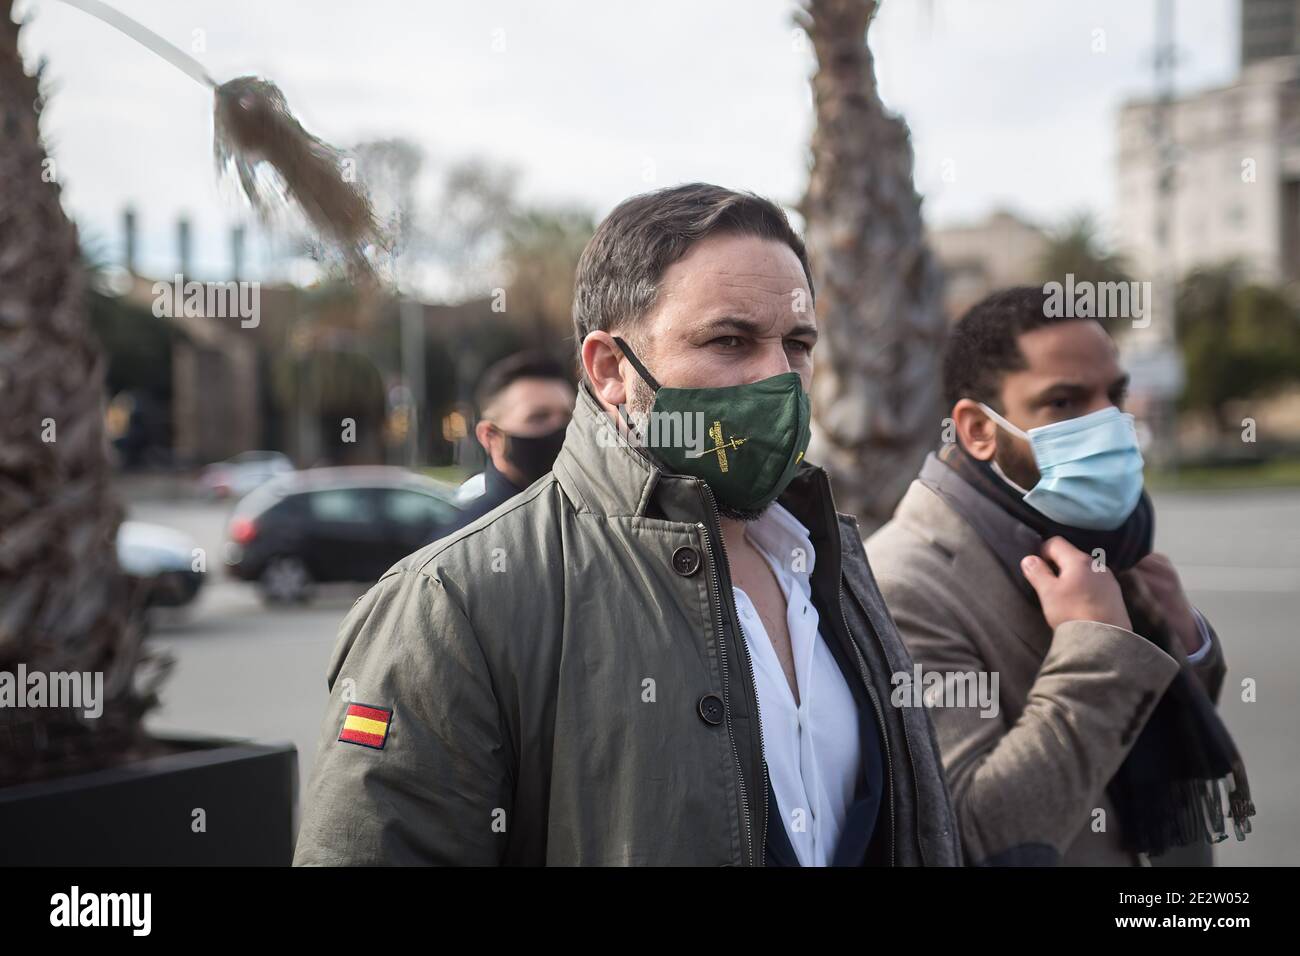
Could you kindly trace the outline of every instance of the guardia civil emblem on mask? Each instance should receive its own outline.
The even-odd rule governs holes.
[[[690,416],[702,415],[706,424],[707,441],[702,449],[686,447],[685,443],[654,447],[655,456],[672,472],[706,480],[719,503],[736,510],[761,511],[788,487],[811,439],[811,404],[798,373],[788,372],[743,385],[708,388],[674,388],[660,385],[640,362],[623,339],[613,337],[655,396],[651,414]]]
[[[730,441],[724,442],[721,422],[716,420],[708,430],[708,437],[715,443],[713,447],[707,449],[702,454],[715,453],[718,457],[717,461],[720,472],[727,473],[729,469],[727,454],[727,448],[735,448],[744,443],[747,439],[733,437]]]

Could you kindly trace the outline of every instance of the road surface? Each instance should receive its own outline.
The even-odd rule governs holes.
[[[1241,844],[1231,840],[1218,848],[1219,865],[1300,865],[1300,605],[1300,489],[1256,492],[1168,493],[1157,495],[1157,547],[1172,556],[1192,600],[1212,620],[1224,643],[1230,668],[1220,708],[1244,756],[1258,812],[1255,833]],[[163,706],[148,721],[151,729],[291,742],[298,747],[302,784],[310,772],[326,698],[325,674],[340,620],[364,587],[334,587],[306,608],[267,609],[251,586],[225,578],[219,561],[227,506],[183,502],[143,501],[131,505],[131,517],[185,530],[207,551],[210,577],[195,606],[158,618],[150,641],[174,654],[177,666],[162,690]]]

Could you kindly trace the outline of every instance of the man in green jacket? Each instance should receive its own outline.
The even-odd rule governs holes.
[[[554,469],[515,498],[394,566],[354,607],[343,624],[327,677],[331,692],[296,848],[295,864],[736,865],[957,865],[961,856],[936,742],[924,709],[890,707],[891,676],[912,667],[868,568],[855,519],[835,513],[827,473],[803,460],[809,437],[808,394],[816,333],[811,275],[804,247],[778,206],[752,195],[695,183],[631,198],[611,212],[585,250],[576,276],[574,314],[583,376],[577,406]]]

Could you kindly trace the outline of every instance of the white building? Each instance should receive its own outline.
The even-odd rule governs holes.
[[[1153,101],[1131,102],[1122,108],[1119,124],[1118,189],[1117,215],[1120,249],[1138,280],[1157,279],[1164,264],[1180,277],[1193,267],[1238,259],[1255,279],[1272,284],[1300,280],[1300,55],[1260,59],[1245,65],[1237,82],[1226,88],[1209,90],[1173,101],[1166,110],[1173,145],[1174,171],[1168,230],[1167,261],[1162,263],[1158,210],[1160,165],[1153,129],[1158,105]]]

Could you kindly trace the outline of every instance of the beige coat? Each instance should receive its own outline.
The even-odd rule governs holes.
[[[1139,865],[1147,861],[1121,848],[1119,824],[1105,790],[1154,707],[1186,658],[1177,660],[1131,631],[1093,622],[1066,622],[1053,632],[1027,594],[1018,587],[972,527],[935,490],[915,480],[890,521],[867,541],[868,554],[882,593],[913,658],[924,670],[997,673],[999,706],[995,716],[982,716],[979,706],[928,708],[938,739],[968,863],[1061,863],[1065,865]],[[1216,637],[1213,650],[1194,668],[1206,683],[1215,686],[1222,680],[1223,659]]]

